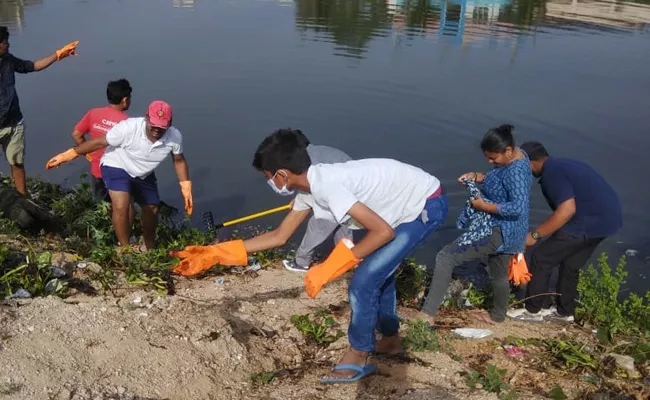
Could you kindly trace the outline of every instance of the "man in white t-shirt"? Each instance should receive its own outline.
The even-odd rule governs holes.
[[[313,298],[325,284],[356,266],[349,287],[349,300],[352,311],[348,335],[351,347],[330,374],[321,383],[346,383],[355,382],[376,371],[376,366],[366,362],[371,352],[386,355],[398,355],[403,352],[399,335],[399,321],[396,312],[396,292],[395,273],[403,260],[434,231],[442,225],[447,214],[448,204],[439,180],[421,169],[390,159],[368,159],[336,164],[324,164],[312,165],[309,155],[295,131],[286,129],[277,131],[262,142],[255,153],[253,166],[264,174],[271,185],[282,192],[294,190],[311,194],[314,202],[309,204],[297,198],[291,210],[277,229],[245,241],[236,240],[209,246],[189,247],[176,254],[181,260],[173,272],[186,276],[196,275],[216,265],[247,265],[247,254],[283,246],[309,215],[336,223],[363,227],[368,233],[355,245],[342,241],[322,264],[313,267],[306,273],[305,284],[308,295]],[[382,333],[382,340],[375,342],[375,329]]]
[[[106,148],[100,162],[102,176],[111,198],[113,224],[120,246],[129,246],[130,228],[129,208],[132,200],[141,205],[144,246],[148,249],[153,248],[157,223],[158,206],[160,202],[154,169],[172,153],[174,165],[181,187],[187,215],[191,215],[193,206],[191,188],[187,163],[183,155],[182,134],[172,125],[172,108],[167,102],[157,100],[150,104],[145,117],[127,119],[120,122],[107,132],[106,136],[87,141],[56,156],[47,163],[46,168],[53,168],[87,153]]]

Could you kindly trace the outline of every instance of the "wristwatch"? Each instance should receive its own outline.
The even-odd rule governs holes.
[[[541,234],[540,236],[539,232],[535,231],[531,233],[531,237],[536,241],[539,241],[541,238]]]

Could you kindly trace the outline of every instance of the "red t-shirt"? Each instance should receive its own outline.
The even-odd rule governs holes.
[[[84,134],[90,134],[91,139],[104,137],[110,129],[120,122],[128,118],[128,115],[122,111],[117,110],[109,106],[89,110],[77,124],[74,129]],[[101,179],[100,161],[106,149],[101,149],[94,152],[90,153],[92,159],[91,164],[91,174],[95,177]]]

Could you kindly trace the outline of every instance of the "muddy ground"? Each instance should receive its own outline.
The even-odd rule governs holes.
[[[346,350],[347,338],[343,337],[325,348],[310,342],[290,322],[291,316],[329,308],[345,333],[349,314],[345,279],[332,283],[313,301],[303,291],[303,275],[275,268],[225,276],[222,284],[215,283],[215,275],[201,280],[176,279],[176,294],[167,297],[134,288],[91,296],[80,293],[64,298],[50,297],[4,301],[0,307],[0,398],[9,400],[28,399],[84,400],[115,399],[188,400],[211,399],[400,399],[407,400],[460,399],[464,400],[497,399],[497,395],[483,390],[470,390],[466,383],[465,373],[492,363],[507,369],[506,382],[518,389],[520,399],[544,399],[555,383],[560,383],[570,397],[577,397],[588,385],[575,376],[556,370],[539,371],[528,364],[535,356],[527,354],[523,359],[508,358],[497,339],[511,335],[543,338],[566,334],[567,328],[551,325],[531,325],[509,322],[492,327],[494,335],[481,340],[455,339],[450,341],[456,354],[453,358],[445,353],[409,353],[404,360],[376,360],[379,372],[357,384],[323,386],[318,381]],[[440,318],[441,323],[457,326],[486,327],[470,321],[465,311]],[[257,374],[274,372],[276,378],[268,383],[252,378]],[[413,312],[401,308],[400,314],[407,319]],[[575,335],[586,334],[576,329]]]

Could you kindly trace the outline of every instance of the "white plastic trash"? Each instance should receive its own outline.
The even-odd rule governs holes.
[[[458,328],[451,331],[460,336],[465,338],[478,339],[484,338],[492,335],[492,331],[488,329],[464,328]]]

